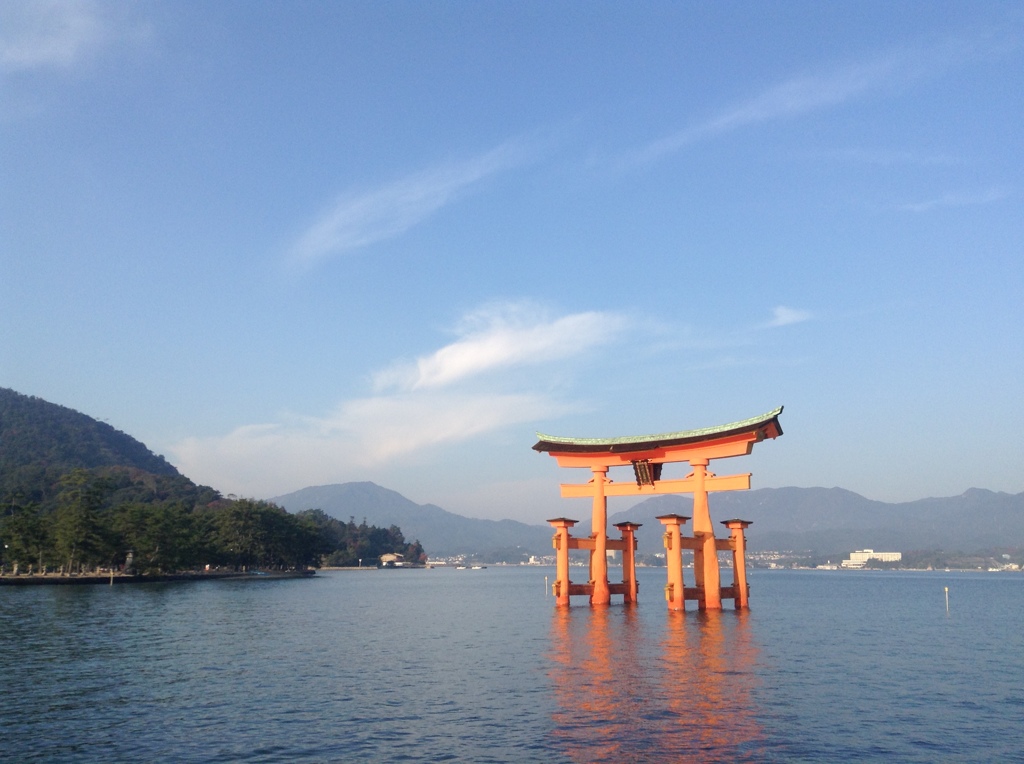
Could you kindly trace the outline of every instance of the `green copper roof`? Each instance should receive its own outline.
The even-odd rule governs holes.
[[[781,406],[775,410],[753,418],[722,425],[699,429],[659,434],[620,437],[603,439],[597,438],[575,438],[555,436],[537,433],[539,441],[532,449],[539,451],[578,452],[606,451],[623,452],[646,450],[660,446],[702,441],[729,435],[756,430],[773,423],[779,435],[783,433],[777,419],[783,410]]]

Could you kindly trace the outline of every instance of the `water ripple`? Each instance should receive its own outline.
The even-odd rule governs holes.
[[[322,575],[313,580],[0,589],[0,666],[5,702],[0,709],[0,759],[21,762],[165,761],[200,762],[641,762],[996,761],[1019,757],[1024,645],[1024,594],[1019,580],[980,575],[753,572],[758,595],[749,613],[669,614],[657,599],[632,607],[554,609],[542,583],[544,569],[490,569],[478,575],[446,570]],[[642,591],[659,591],[662,572],[645,569]],[[954,606],[946,617],[942,587],[949,585]]]

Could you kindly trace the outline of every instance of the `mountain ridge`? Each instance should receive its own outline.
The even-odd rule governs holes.
[[[847,489],[783,487],[714,494],[708,499],[714,521],[736,518],[752,521],[753,525],[747,532],[748,549],[806,551],[821,554],[844,554],[859,548],[887,549],[897,551],[936,549],[967,551],[991,548],[1024,546],[1024,493],[1011,494],[974,488],[954,497],[931,497],[897,504],[868,499]],[[654,517],[669,512],[692,516],[692,498],[680,496],[664,496],[641,502],[628,510],[610,515],[609,523],[627,519],[661,526]],[[640,543],[648,546],[654,538],[646,524],[638,533]]]
[[[138,440],[106,423],[70,408],[0,387],[0,496],[21,496],[23,500],[41,502],[51,499],[60,476],[74,469],[96,469],[124,467],[167,478],[184,478],[177,469]]]
[[[749,550],[796,550],[822,554],[844,554],[859,548],[903,550],[941,549],[966,551],[999,547],[1024,547],[1024,493],[1012,494],[973,488],[956,497],[928,498],[894,504],[868,499],[848,489],[784,487],[712,494],[709,501],[713,519],[717,522],[737,517],[754,523],[747,534]],[[316,507],[342,520],[363,518],[375,525],[398,524],[409,539],[418,539],[433,557],[521,549],[523,555],[550,555],[552,531],[548,525],[466,518],[431,504],[418,505],[398,493],[369,482],[315,486],[270,499],[292,512]],[[656,496],[609,515],[609,525],[627,520],[643,524],[637,535],[641,554],[660,552],[662,529],[656,515],[673,513],[692,516],[692,498],[685,495]],[[589,533],[589,509],[566,513],[580,518],[573,535],[585,536]],[[359,496],[372,496],[372,502],[360,503]]]
[[[432,504],[416,504],[399,493],[368,481],[361,481],[309,487],[268,500],[292,512],[313,508],[319,509],[342,521],[353,519],[384,527],[398,525],[407,539],[420,541],[433,558],[477,553],[496,561],[498,556],[511,556],[518,559],[517,548],[527,550],[525,554],[539,554],[543,547],[550,548],[550,532],[546,526],[533,526],[513,520],[489,520],[463,517]]]
[[[910,502],[889,503],[868,499],[848,489],[783,487],[711,494],[709,504],[715,522],[736,517],[754,522],[747,535],[749,550],[799,550],[836,555],[862,548],[899,551],[937,549],[965,552],[1003,547],[1024,548],[1024,493],[1013,494],[972,487],[958,496],[921,498]],[[0,497],[16,498],[21,504],[53,502],[61,476],[72,469],[128,468],[193,484],[163,458],[132,437],[78,411],[0,387]],[[379,527],[399,526],[407,540],[419,540],[433,557],[473,554],[509,561],[550,554],[552,530],[548,525],[464,517],[432,504],[418,505],[395,491],[366,481],[309,487],[271,499],[291,512],[319,508],[345,522],[351,517]],[[642,554],[660,552],[662,527],[655,517],[672,512],[692,516],[692,499],[686,495],[664,495],[639,501],[627,510],[610,513],[609,523],[627,520],[643,524],[637,534]],[[575,536],[588,535],[590,507],[570,502],[562,513],[579,518]]]

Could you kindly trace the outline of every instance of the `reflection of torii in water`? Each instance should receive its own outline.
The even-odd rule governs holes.
[[[760,761],[769,759],[767,737],[757,718],[754,695],[757,687],[758,647],[751,629],[750,611],[708,611],[696,614],[668,613],[661,631],[649,628],[638,609],[610,610],[604,607],[581,613],[579,609],[557,608],[552,611],[547,677],[555,699],[549,736],[553,745],[572,762],[715,762]]]
[[[688,518],[676,515],[658,517],[666,527],[665,539],[669,578],[666,591],[669,609],[682,610],[686,600],[697,600],[700,609],[720,610],[722,599],[732,598],[737,609],[747,605],[744,551],[744,529],[751,523],[740,520],[725,521],[731,532],[730,538],[716,541],[708,507],[708,492],[750,489],[750,473],[719,477],[707,470],[710,460],[749,454],[756,442],[783,434],[778,419],[783,409],[779,408],[761,416],[716,427],[654,435],[601,439],[566,438],[538,434],[539,441],[533,449],[551,454],[561,467],[589,468],[594,476],[587,484],[561,484],[562,497],[592,497],[592,533],[588,539],[574,538],[568,532],[577,521],[561,517],[548,521],[557,529],[553,542],[556,549],[557,573],[553,589],[558,605],[568,605],[572,595],[589,595],[591,604],[609,604],[611,594],[624,594],[624,602],[636,601],[636,580],[633,556],[637,523],[618,523],[622,536],[621,540],[607,539],[607,497],[692,493],[694,498],[693,537],[682,537],[680,527]],[[572,584],[569,579],[569,549],[590,549],[590,581],[586,584]],[[733,551],[735,581],[732,587],[721,587],[717,551]],[[623,551],[623,584],[608,584],[607,553],[610,549]],[[683,587],[680,551],[685,548],[694,550],[695,586],[691,589]],[[661,480],[663,463],[688,462],[693,471],[683,479]],[[608,478],[609,467],[632,465],[635,481],[616,483]]]

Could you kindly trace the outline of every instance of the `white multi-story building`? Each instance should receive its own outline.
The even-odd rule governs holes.
[[[868,560],[877,560],[887,562],[899,562],[902,558],[901,552],[876,552],[871,549],[853,551],[848,559],[842,561],[841,566],[844,568],[863,568]]]

